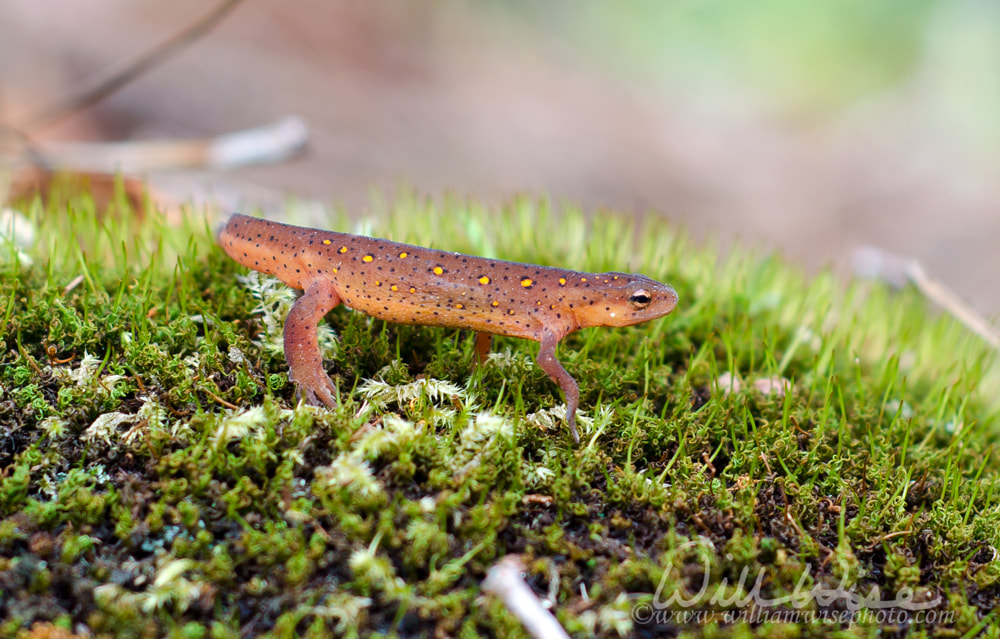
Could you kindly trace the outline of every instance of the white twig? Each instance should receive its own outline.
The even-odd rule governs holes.
[[[304,148],[308,139],[308,131],[301,119],[294,117],[287,117],[275,123],[222,135],[212,138],[176,139],[99,143],[54,142],[35,145],[34,160],[42,160],[45,168],[93,171],[112,173],[119,171],[130,173],[189,168],[210,168],[225,169],[251,164],[281,162],[294,156]],[[17,158],[0,156],[5,161],[12,162]]]
[[[542,604],[523,579],[521,575],[525,568],[517,555],[507,555],[488,571],[487,576],[482,585],[483,590],[499,597],[506,607],[521,623],[529,634],[536,639],[569,639],[567,634],[553,615]]]

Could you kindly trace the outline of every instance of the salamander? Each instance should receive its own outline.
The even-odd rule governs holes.
[[[476,332],[476,360],[482,364],[489,351],[493,334],[529,339],[540,343],[536,361],[566,395],[566,422],[575,441],[580,442],[574,419],[579,402],[579,385],[554,356],[557,345],[563,337],[584,327],[633,325],[663,316],[673,311],[679,298],[672,287],[642,275],[615,272],[591,273],[486,258],[355,235],[295,226],[234,214],[222,226],[216,239],[225,252],[241,265],[274,276],[293,288],[304,291],[291,308],[284,327],[284,350],[291,378],[306,402],[334,406],[334,385],[323,368],[316,327],[325,314],[340,304],[389,322],[470,329]]]

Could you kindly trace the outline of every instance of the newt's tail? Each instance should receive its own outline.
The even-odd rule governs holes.
[[[233,235],[232,231],[227,231],[232,220],[237,217],[246,217],[234,212],[227,215],[216,226],[214,236],[217,243],[225,249],[226,245],[225,243],[231,239]]]
[[[261,260],[274,249],[270,246],[273,234],[266,233],[271,225],[282,226],[280,224],[232,212],[216,229],[216,241],[231,258],[245,267],[266,272],[261,266]]]
[[[309,238],[302,235],[315,231],[234,213],[217,229],[216,241],[230,257],[245,267],[277,277],[290,286],[301,289],[308,273],[304,247]]]

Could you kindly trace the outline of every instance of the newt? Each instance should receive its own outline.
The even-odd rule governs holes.
[[[234,213],[220,229],[216,240],[228,255],[241,265],[274,276],[293,288],[304,291],[291,308],[284,327],[284,350],[290,371],[289,376],[308,403],[334,406],[336,389],[323,367],[316,328],[325,315],[340,304],[382,320],[398,323],[470,329],[476,332],[476,362],[486,361],[493,334],[529,339],[541,344],[535,361],[565,393],[567,423],[575,442],[580,443],[574,417],[579,403],[579,385],[555,357],[556,345],[566,336],[582,328],[601,326],[628,326],[670,314],[679,300],[673,288],[643,275],[614,272],[591,273],[485,258],[357,235],[293,226]]]

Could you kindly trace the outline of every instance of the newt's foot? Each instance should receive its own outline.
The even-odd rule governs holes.
[[[335,408],[338,402],[335,398],[338,394],[337,388],[326,374],[322,376],[324,381],[314,384],[301,383],[296,381],[295,395],[296,399],[304,399],[306,403],[315,406],[321,406],[325,403],[328,408]]]

